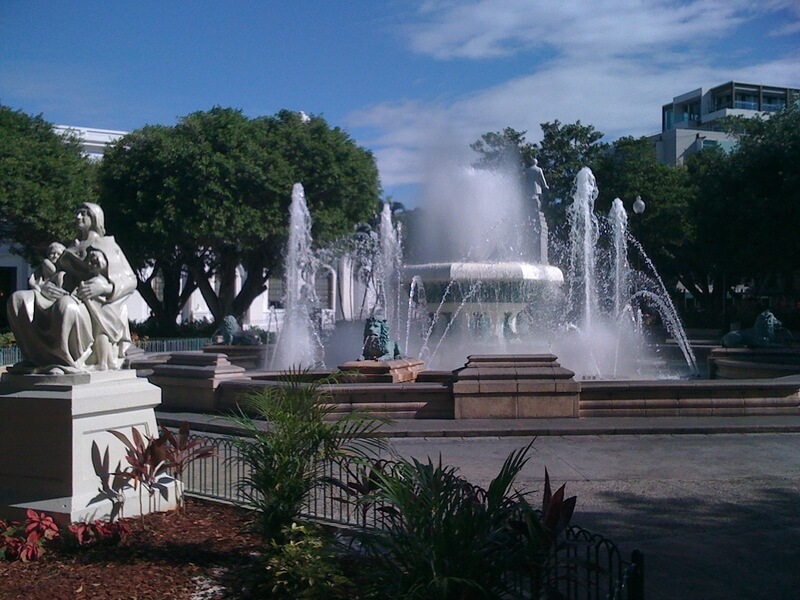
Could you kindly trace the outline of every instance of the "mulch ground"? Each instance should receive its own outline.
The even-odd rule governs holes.
[[[107,599],[172,599],[215,600],[223,598],[247,598],[258,572],[260,537],[248,530],[251,514],[234,507],[188,498],[184,511],[147,515],[143,526],[140,518],[125,519],[132,532],[116,545],[101,545],[69,551],[62,549],[51,549],[37,561],[25,563],[0,561],[0,599],[28,600]]]

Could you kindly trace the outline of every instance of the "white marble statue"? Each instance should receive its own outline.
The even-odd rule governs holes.
[[[125,351],[131,344],[126,302],[136,288],[136,275],[113,237],[105,235],[104,214],[101,207],[92,203],[83,203],[76,214],[77,239],[62,252],[55,262],[55,273],[36,281],[31,289],[14,292],[8,302],[8,319],[24,360],[11,368],[12,372],[60,374],[120,368]]]

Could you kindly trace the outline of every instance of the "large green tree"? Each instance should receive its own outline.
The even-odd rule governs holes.
[[[596,205],[599,212],[607,213],[615,197],[622,200],[629,215],[629,226],[647,254],[658,267],[660,274],[671,283],[681,281],[688,286],[693,285],[695,278],[693,267],[693,247],[696,231],[690,208],[693,190],[687,170],[683,167],[671,167],[658,162],[651,142],[645,137],[624,137],[615,141],[605,153],[595,161],[595,174],[600,192]],[[640,195],[646,206],[645,212],[637,216],[632,209],[633,201]]]
[[[543,209],[551,228],[562,223],[564,219],[564,208],[570,203],[575,178],[579,170],[584,167],[594,168],[606,147],[601,141],[603,134],[590,125],[584,125],[579,121],[567,125],[556,121],[541,123],[543,135],[541,142],[533,143],[526,140],[526,131],[518,131],[512,128],[506,128],[500,132],[488,132],[469,146],[480,156],[474,164],[480,168],[497,168],[522,171],[531,165],[534,158],[538,160],[538,166],[543,169],[549,188],[544,194]]]
[[[192,291],[199,288],[217,322],[227,314],[242,315],[257,296],[264,291],[267,280],[282,266],[282,253],[287,237],[288,212],[293,184],[302,182],[314,226],[313,236],[320,245],[351,230],[353,225],[370,217],[380,193],[378,174],[372,154],[354,143],[343,130],[328,125],[322,117],[308,117],[285,110],[273,116],[250,119],[238,110],[216,107],[209,111],[192,113],[173,126],[148,126],[124,137],[108,150],[100,169],[100,191],[111,224],[134,265],[152,267],[140,274],[139,289],[161,326],[169,329]],[[158,274],[163,280],[163,294],[154,293],[151,279]],[[236,271],[241,267],[244,272],[239,291],[236,285]]]
[[[725,129],[739,141],[730,155],[716,149],[708,149],[691,156],[687,161],[687,168],[697,188],[691,208],[697,228],[697,253],[705,263],[710,274],[708,280],[713,283],[714,306],[723,307],[722,294],[743,281],[754,283],[756,296],[764,288],[776,289],[776,284],[782,284],[785,294],[791,294],[795,286],[796,258],[800,252],[800,239],[797,235],[797,224],[800,220],[800,119],[800,106],[793,104],[782,111],[773,113],[767,118],[732,118],[725,122]]]
[[[583,125],[580,120],[570,124],[563,124],[558,120],[541,124],[543,135],[541,142],[532,145],[531,150],[545,174],[550,189],[545,196],[545,213],[549,222],[555,225],[563,222],[564,208],[571,202],[574,183],[578,172],[585,167],[595,169],[597,161],[602,155],[606,147],[601,141],[604,135],[591,125]]]
[[[470,148],[481,156],[474,164],[475,167],[489,169],[507,169],[520,171],[532,164],[533,154],[533,145],[526,140],[526,131],[520,131],[507,127],[501,132],[488,132],[484,134],[476,141],[470,144]]]
[[[0,240],[11,245],[13,250],[33,263],[41,259],[49,242],[70,240],[73,235],[74,213],[80,202],[94,200],[92,166],[81,152],[81,144],[74,137],[58,135],[53,130],[53,125],[39,116],[34,116],[0,105]]]

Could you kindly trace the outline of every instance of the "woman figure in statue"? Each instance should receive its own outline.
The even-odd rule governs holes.
[[[104,214],[100,206],[88,202],[81,205],[76,214],[77,239],[65,249],[56,263],[56,274],[37,288],[14,292],[8,302],[8,319],[24,360],[11,368],[10,372],[62,374],[121,367],[130,339],[126,301],[136,288],[136,276],[113,237],[105,235]],[[90,249],[102,253],[105,263],[100,270],[90,255]],[[97,332],[102,332],[102,353],[94,348]]]

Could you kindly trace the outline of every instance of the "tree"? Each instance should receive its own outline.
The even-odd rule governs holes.
[[[773,114],[768,118],[732,119],[727,122],[728,132],[737,134],[738,145],[730,155],[728,169],[729,193],[736,215],[725,215],[737,221],[741,237],[735,240],[743,249],[744,273],[756,278],[771,274],[778,274],[786,284],[790,284],[796,267],[796,258],[800,252],[800,240],[797,235],[797,224],[800,220],[800,173],[797,168],[800,163],[800,105],[793,103],[784,110]]]
[[[32,263],[42,260],[49,242],[70,240],[74,233],[74,212],[81,202],[94,200],[92,164],[81,154],[81,145],[76,138],[55,134],[52,125],[39,116],[31,116],[0,104],[0,209],[2,216],[0,223],[0,241],[12,244],[12,251],[20,254]]]
[[[271,117],[246,118],[239,110],[217,107],[209,111],[192,113],[173,126],[148,126],[123,137],[108,150],[100,168],[100,191],[106,205],[109,221],[134,266],[151,268],[142,271],[138,288],[162,328],[174,327],[176,317],[194,289],[199,289],[217,322],[230,313],[240,318],[255,298],[265,290],[268,278],[282,266],[282,253],[287,236],[288,211],[293,183],[302,182],[314,225],[313,236],[321,245],[351,230],[353,224],[364,220],[371,214],[380,193],[377,169],[371,153],[357,146],[342,129],[329,127],[322,117],[303,118],[300,114],[284,110]],[[163,281],[163,293],[157,296],[151,284],[157,274]],[[241,286],[237,293],[237,270],[241,268]]]
[[[579,120],[571,124],[563,124],[559,121],[541,123],[543,134],[542,142],[532,145],[531,149],[546,176],[550,188],[545,197],[545,213],[550,224],[557,225],[563,222],[565,206],[571,202],[573,186],[578,172],[584,167],[595,168],[597,162],[607,146],[599,142],[604,135],[591,125],[583,125]]]
[[[692,252],[695,236],[695,224],[689,211],[693,190],[687,171],[684,167],[672,167],[658,163],[652,143],[646,138],[623,137],[615,141],[605,153],[595,161],[595,174],[600,192],[596,205],[598,212],[607,213],[614,198],[621,198],[629,211],[635,198],[640,195],[646,203],[646,211],[641,215],[633,215],[630,224],[634,234],[640,237],[639,241],[648,255],[658,267],[661,276],[673,284],[679,280],[690,286],[685,278],[695,279],[692,269]]]
[[[540,143],[529,143],[525,136],[527,132],[506,128],[501,132],[488,132],[469,146],[481,156],[473,165],[479,168],[497,168],[517,170],[521,173],[537,159],[539,165],[543,170],[550,189],[544,193],[543,209],[551,229],[564,221],[564,208],[571,201],[573,184],[578,171],[585,166],[593,167],[607,146],[599,143],[603,135],[590,125],[584,125],[579,121],[572,124],[562,124],[557,121],[542,123],[543,138]]]
[[[470,145],[471,149],[479,154],[480,158],[474,164],[475,168],[492,169],[508,169],[520,171],[532,164],[533,154],[533,145],[525,140],[526,131],[520,132],[508,127],[501,132],[488,132],[482,135],[480,139]]]
[[[710,272],[709,281],[714,283],[714,306],[723,307],[723,294],[739,283],[747,281],[754,283],[756,295],[771,282],[770,288],[782,284],[785,295],[793,294],[797,255],[800,251],[800,240],[796,234],[796,225],[800,220],[800,175],[796,167],[800,162],[800,106],[794,104],[766,118],[728,118],[724,124],[726,131],[737,138],[738,144],[728,156],[720,150],[704,150],[687,159],[687,168],[696,187],[692,211],[697,227],[697,252],[706,263]]]

